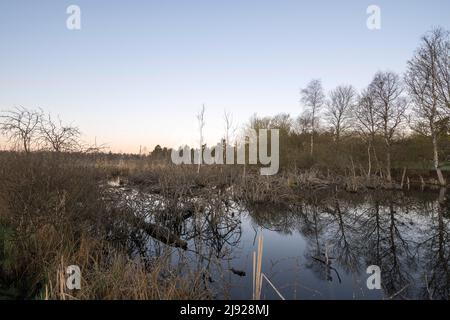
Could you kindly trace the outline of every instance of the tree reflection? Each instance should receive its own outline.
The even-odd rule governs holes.
[[[427,231],[428,238],[420,244],[424,252],[425,262],[423,268],[425,272],[424,278],[424,285],[421,292],[422,298],[429,299],[450,299],[450,272],[449,265],[450,261],[449,230],[449,221],[445,217],[448,213],[449,201],[445,197],[445,189],[441,189],[437,210],[433,212],[430,226]]]
[[[289,210],[276,208],[251,211],[252,220],[262,227],[287,234],[298,232],[306,239],[307,247],[304,252],[305,266],[314,272],[318,278],[327,281],[333,281],[333,268],[338,272],[366,277],[365,271],[368,265],[377,265],[381,268],[382,284],[385,298],[421,298],[448,299],[450,294],[449,243],[449,201],[425,194],[394,192],[373,192],[362,197],[338,194],[320,199],[311,197],[289,206]]]
[[[294,257],[310,270],[320,280],[338,286],[350,276],[354,279],[359,278],[362,284],[367,279],[366,268],[370,265],[378,265],[381,269],[381,278],[384,297],[398,299],[420,298],[425,299],[448,299],[450,294],[450,239],[449,235],[450,201],[446,198],[444,188],[438,196],[434,193],[396,192],[375,191],[364,194],[333,193],[326,195],[307,195],[294,202],[275,204],[235,203],[224,195],[209,195],[207,201],[187,202],[180,198],[176,206],[164,207],[163,214],[158,214],[158,208],[153,208],[153,215],[146,217],[163,225],[179,237],[189,242],[189,254],[183,255],[179,249],[173,263],[181,263],[205,273],[205,286],[210,281],[224,280],[221,287],[233,281],[222,276],[233,268],[233,259],[240,259],[239,255],[251,253],[238,250],[241,246],[244,218],[252,226],[290,237],[301,237],[301,256]],[[150,247],[148,238],[143,238],[141,233],[135,232],[134,241],[142,256],[149,247],[163,255],[167,247],[155,240]],[[186,215],[185,211],[194,202],[193,214]],[[166,212],[182,212],[174,218]],[[270,252],[263,253],[270,257]],[[283,275],[289,280],[289,275]],[[148,212],[145,208],[139,209]]]

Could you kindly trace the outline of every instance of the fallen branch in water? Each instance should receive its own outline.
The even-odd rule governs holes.
[[[176,235],[172,233],[166,228],[155,224],[149,223],[144,223],[143,228],[147,234],[159,241],[160,241],[168,245],[173,245],[171,246],[179,247],[185,250],[187,249],[187,242],[183,240]]]

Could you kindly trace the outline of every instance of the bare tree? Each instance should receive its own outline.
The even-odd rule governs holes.
[[[450,114],[450,39],[450,31],[438,28],[431,32],[436,35],[433,36],[439,39],[438,44],[436,49],[437,67],[438,71],[437,72],[439,81],[438,90],[438,98],[446,107],[446,112]]]
[[[236,127],[234,121],[232,113],[225,110],[224,111],[225,133],[225,142],[227,145],[231,145],[231,141],[234,137],[236,131]]]
[[[200,168],[203,161],[203,150],[204,138],[203,131],[205,124],[204,117],[205,109],[205,105],[203,104],[201,109],[199,113],[197,115],[198,124],[199,132],[199,151],[198,166],[197,173],[201,172],[200,171]]]
[[[43,116],[41,110],[29,110],[22,107],[18,107],[11,110],[7,110],[0,113],[0,130],[7,138],[9,142],[13,143],[15,147],[22,148],[27,153],[31,152],[33,144],[36,142],[35,139],[38,133],[40,124]]]
[[[414,129],[420,133],[431,138],[433,149],[433,163],[440,185],[445,185],[446,183],[440,168],[439,153],[439,138],[446,129],[446,125],[447,119],[446,115],[448,106],[449,70],[450,66],[447,59],[447,68],[442,67],[448,57],[449,39],[449,33],[441,29],[435,29],[423,37],[420,46],[410,61],[408,61],[408,68],[404,78],[414,105],[415,120]]]
[[[304,112],[295,119],[294,126],[295,131],[299,134],[305,134],[309,132],[310,132],[311,124],[311,116],[308,110],[305,110]]]
[[[332,128],[335,135],[336,143],[337,147],[339,144],[340,138],[343,132],[350,127],[351,111],[355,103],[356,91],[350,84],[349,86],[339,86],[335,89],[330,92],[330,99],[327,104],[326,109],[327,109],[325,115]]]
[[[301,100],[305,107],[309,109],[311,116],[311,132],[310,153],[313,157],[314,147],[314,140],[315,126],[317,125],[316,118],[320,110],[323,105],[325,100],[325,96],[323,92],[321,81],[317,79],[313,79],[315,80],[310,81],[306,88],[301,89]]]
[[[41,121],[40,130],[41,139],[46,147],[56,152],[68,152],[78,150],[80,146],[79,139],[81,134],[80,130],[76,127],[68,125],[63,125],[62,121],[58,118],[57,122],[53,121],[50,115],[48,115],[47,119]]]
[[[403,87],[399,76],[392,72],[377,72],[369,86],[370,95],[373,99],[375,107],[375,114],[381,130],[385,144],[386,154],[386,167],[387,181],[392,182],[391,169],[391,148],[395,137],[399,130],[402,123],[404,122],[408,104],[406,100],[402,97]]]
[[[293,121],[289,114],[287,113],[280,113],[270,118],[270,122],[267,128],[268,129],[279,129],[282,135],[288,135],[291,133],[293,125]]]
[[[95,137],[94,142],[95,143],[80,142],[79,149],[81,153],[92,154],[97,154],[103,152],[111,147],[106,143],[98,144],[97,141],[97,137]]]
[[[379,124],[377,121],[374,102],[368,90],[363,90],[359,96],[357,103],[353,110],[354,117],[356,120],[354,124],[355,128],[366,142],[367,146],[368,160],[368,168],[367,175],[370,179],[372,168],[372,159],[371,155],[373,154],[377,162],[377,158],[376,151],[374,146],[375,140],[375,136],[379,129]]]

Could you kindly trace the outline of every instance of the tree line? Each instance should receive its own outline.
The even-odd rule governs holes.
[[[326,94],[319,79],[313,79],[300,91],[301,101],[306,110],[296,119],[292,119],[288,114],[280,114],[274,117],[259,118],[255,115],[250,121],[250,128],[279,128],[284,141],[279,144],[284,147],[282,154],[284,165],[298,162],[301,157],[300,153],[308,149],[309,157],[303,157],[302,167],[321,163],[329,167],[334,167],[343,157],[346,164],[365,158],[366,165],[363,170],[368,177],[374,174],[382,175],[388,182],[392,181],[393,152],[401,155],[397,158],[411,157],[405,163],[417,161],[419,157],[431,159],[439,184],[446,185],[441,166],[446,153],[443,147],[448,145],[450,110],[450,48],[449,31],[436,27],[421,38],[420,44],[407,64],[407,71],[402,75],[389,71],[378,71],[366,88],[359,92],[351,85],[340,85]],[[427,149],[428,155],[422,154]],[[366,151],[361,150],[364,144]]]
[[[284,113],[271,117],[252,116],[245,128],[257,129],[280,129],[280,168],[308,168],[315,167],[327,170],[350,170],[354,174],[358,171],[369,178],[375,175],[392,182],[393,170],[400,167],[426,170],[433,169],[439,184],[446,185],[446,180],[443,171],[450,149],[449,135],[450,131],[450,32],[442,28],[436,28],[423,35],[419,45],[408,62],[404,75],[389,71],[378,71],[367,86],[359,92],[351,84],[340,85],[326,93],[320,79],[313,79],[299,92],[304,110],[296,119]],[[46,150],[58,152],[101,151],[102,146],[88,146],[80,142],[80,131],[77,127],[65,124],[40,110],[30,110],[20,107],[0,113],[0,131],[14,147],[27,153],[33,150]],[[224,143],[231,144],[236,130],[231,113],[225,112]],[[171,150],[157,145],[148,158],[169,161]],[[204,147],[203,129],[205,125],[205,105],[197,116],[200,138],[200,148]]]

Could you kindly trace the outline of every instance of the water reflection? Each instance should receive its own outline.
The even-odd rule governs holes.
[[[438,195],[418,193],[390,193],[376,192],[366,195],[335,194],[319,198],[311,198],[294,205],[287,205],[274,211],[268,208],[248,207],[252,221],[264,228],[288,234],[298,234],[306,243],[306,248],[303,253],[304,265],[311,270],[319,281],[325,282],[340,281],[339,273],[359,279],[360,288],[365,292],[366,267],[370,265],[379,265],[382,271],[383,298],[448,299],[450,286],[449,261],[449,228],[448,213],[449,203],[445,197],[444,190]],[[340,289],[334,298],[352,298],[355,292],[345,292]]]
[[[170,248],[147,236],[145,252],[153,254],[166,254],[170,249],[172,262],[182,273],[192,269],[203,272],[204,285],[215,293],[216,298],[250,299],[252,295],[252,254],[256,249],[255,239],[258,233],[262,233],[264,237],[263,271],[287,299],[448,299],[450,295],[450,275],[449,266],[450,248],[449,235],[450,201],[446,198],[445,189],[438,192],[389,192],[375,191],[363,195],[326,191],[321,194],[301,195],[298,200],[292,203],[273,204],[235,203],[231,195],[211,194],[206,198],[192,199],[176,199],[177,205],[154,207],[149,218],[146,205],[147,219],[163,225],[174,234],[188,241],[188,251]],[[382,290],[369,290],[366,285],[367,278],[366,269],[369,265],[378,265],[381,269]],[[266,285],[263,289],[263,299],[278,299],[278,295]],[[190,214],[186,216],[186,208],[192,208]]]

